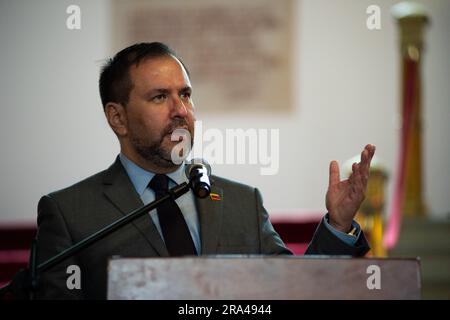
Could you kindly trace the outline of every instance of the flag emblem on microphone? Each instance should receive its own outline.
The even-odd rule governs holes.
[[[210,193],[210,199],[215,201],[219,201],[221,200],[221,196],[219,194],[215,193]]]

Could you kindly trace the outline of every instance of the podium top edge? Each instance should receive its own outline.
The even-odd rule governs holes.
[[[355,257],[342,255],[315,255],[299,256],[279,255],[275,256],[271,255],[245,255],[237,254],[235,255],[209,255],[195,256],[173,257],[131,257],[113,256],[109,258],[110,261],[123,260],[172,260],[216,260],[220,259],[225,260],[235,260],[239,259],[246,260],[250,259],[255,260],[259,259],[270,260],[348,260],[381,261],[413,261],[420,262],[420,257]]]

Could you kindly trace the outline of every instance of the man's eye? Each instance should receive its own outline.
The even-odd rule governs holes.
[[[159,103],[164,101],[166,97],[166,95],[165,94],[162,94],[158,95],[152,98],[152,101],[156,103]]]
[[[189,92],[185,92],[181,94],[181,97],[184,99],[189,99],[191,97],[191,93]]]

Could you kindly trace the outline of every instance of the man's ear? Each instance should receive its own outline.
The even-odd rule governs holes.
[[[110,126],[119,138],[127,135],[128,131],[128,124],[126,111],[124,106],[120,103],[108,102],[105,107],[105,115]]]

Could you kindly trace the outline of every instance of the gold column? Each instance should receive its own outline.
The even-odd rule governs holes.
[[[366,193],[366,197],[361,206],[357,214],[356,219],[366,234],[369,242],[371,246],[371,250],[368,255],[370,256],[383,257],[387,256],[386,250],[383,244],[384,213],[386,201],[385,194],[385,187],[387,179],[387,174],[385,168],[375,162],[371,167]]]
[[[424,29],[428,22],[428,18],[423,7],[416,3],[412,2],[403,2],[396,5],[392,8],[392,12],[398,23],[400,31],[400,40],[402,63],[402,108],[401,112],[402,124],[400,148],[401,170],[404,170],[403,175],[403,187],[402,212],[407,216],[417,216],[424,215],[426,212],[423,196],[422,153],[421,86],[421,66],[423,47]]]

